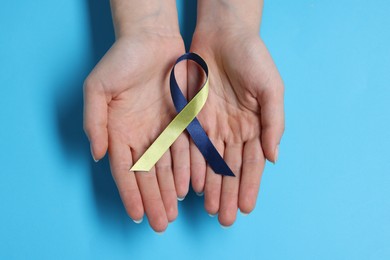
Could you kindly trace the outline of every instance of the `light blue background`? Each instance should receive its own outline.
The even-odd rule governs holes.
[[[281,147],[279,163],[266,166],[256,210],[247,217],[239,216],[234,226],[227,230],[220,228],[216,218],[210,218],[203,209],[203,199],[191,193],[180,205],[178,218],[162,236],[156,235],[146,223],[137,226],[126,216],[110,174],[107,160],[94,164],[90,157],[88,143],[82,131],[82,81],[114,40],[108,5],[105,1],[83,0],[38,1],[2,1],[0,11],[0,259],[199,259],[390,259],[390,67],[390,0],[266,1],[261,34],[277,64],[286,84],[286,130]],[[179,0],[181,25],[188,45],[195,21],[193,1]]]

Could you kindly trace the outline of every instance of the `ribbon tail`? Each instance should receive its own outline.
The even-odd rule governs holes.
[[[130,171],[150,171],[153,166],[162,156],[179,136],[193,120],[203,107],[207,99],[208,91],[207,85],[206,87],[200,90],[196,95],[169,124],[153,143],[145,152],[139,159],[131,168]]]
[[[187,128],[187,132],[188,131],[195,144],[198,148],[208,163],[215,173],[227,176],[235,177],[235,175],[230,168],[226,163],[208,137],[201,125],[199,121],[195,118]]]

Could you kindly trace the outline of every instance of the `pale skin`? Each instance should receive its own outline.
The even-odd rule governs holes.
[[[213,172],[186,133],[181,135],[150,172],[129,172],[130,168],[175,115],[169,90],[169,72],[176,59],[186,51],[179,31],[175,1],[150,0],[146,1],[126,0],[111,0],[116,36],[116,42],[86,79],[84,87],[85,106],[84,117],[84,127],[91,143],[91,151],[95,160],[101,159],[108,149],[112,174],[115,180],[124,205],[130,217],[137,222],[146,214],[152,228],[157,232],[163,232],[177,216],[177,198],[184,198],[188,192],[190,180],[194,191],[205,194],[205,209],[210,214],[218,214],[220,225],[227,226],[233,225],[238,210],[249,214],[255,206],[265,160],[276,162],[278,154],[278,145],[284,130],[283,83],[268,51],[258,35],[260,25],[262,2],[253,0],[240,4],[238,0],[215,1],[199,0],[197,25],[190,51],[197,53],[205,59],[210,69],[210,90],[208,99],[198,118],[210,138],[237,177],[223,177]],[[190,62],[181,62],[176,69],[176,77],[183,92],[191,98],[203,77],[197,66]]]

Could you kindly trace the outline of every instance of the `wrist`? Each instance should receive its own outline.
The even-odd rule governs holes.
[[[243,30],[248,32],[252,32],[258,34],[260,29],[261,16],[262,12],[263,1],[259,0],[249,0],[244,3],[240,0],[198,0],[198,12],[196,30],[198,32],[212,33],[213,32],[238,32]]]
[[[175,0],[147,0],[143,1],[131,0],[111,0],[111,7],[116,38],[122,38],[140,33],[149,33],[162,36],[175,37],[180,36],[180,31],[179,27]]]

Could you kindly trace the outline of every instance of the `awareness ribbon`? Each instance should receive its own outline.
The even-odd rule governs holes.
[[[214,172],[226,176],[235,176],[229,167],[218,152],[199,122],[196,117],[203,107],[207,99],[209,90],[208,72],[208,67],[205,61],[198,55],[194,53],[187,53],[179,57],[171,70],[170,79],[170,87],[171,95],[176,110],[178,114],[176,116],[163,131],[152,144],[132,167],[129,171],[149,171],[153,166],[162,156],[186,128],[192,139]],[[204,71],[206,75],[206,80],[196,95],[188,102],[177,83],[174,70],[176,65],[183,60],[191,60],[197,63]]]

